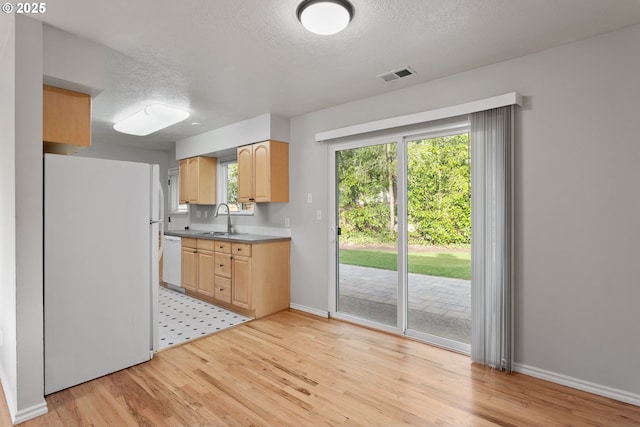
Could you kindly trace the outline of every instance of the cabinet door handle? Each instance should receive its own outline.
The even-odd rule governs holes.
[[[224,267],[224,264],[219,264],[219,267]]]

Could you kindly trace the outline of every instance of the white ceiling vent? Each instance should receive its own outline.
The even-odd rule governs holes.
[[[386,82],[388,82],[409,76],[415,74],[415,71],[409,67],[405,67],[400,69],[399,69],[378,75],[377,77],[380,78]]]

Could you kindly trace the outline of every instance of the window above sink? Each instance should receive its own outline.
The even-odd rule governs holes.
[[[229,206],[231,215],[253,215],[254,213],[255,203],[242,203],[237,201],[238,188],[237,183],[237,171],[238,171],[236,159],[230,159],[226,160],[219,160],[217,173],[218,189],[217,187],[218,198],[217,203],[225,203]]]

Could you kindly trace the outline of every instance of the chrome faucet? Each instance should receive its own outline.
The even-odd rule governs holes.
[[[231,235],[232,233],[232,228],[230,218],[230,211],[229,206],[225,203],[219,203],[217,207],[214,215],[217,219],[219,213],[220,207],[225,206],[227,210],[227,234]]]

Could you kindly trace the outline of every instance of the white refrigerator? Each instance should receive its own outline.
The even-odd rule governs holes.
[[[158,333],[157,329],[160,243],[163,230],[163,199],[158,165],[46,154],[44,161],[44,281],[45,395],[150,360],[158,346]]]

